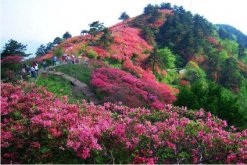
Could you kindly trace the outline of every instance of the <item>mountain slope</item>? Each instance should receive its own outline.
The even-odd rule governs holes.
[[[243,106],[239,106],[247,97],[245,92],[247,83],[246,79],[247,67],[243,60],[246,56],[245,49],[241,55],[237,43],[233,40],[226,40],[219,37],[218,31],[215,30],[213,25],[204,18],[198,15],[193,15],[181,7],[165,8],[154,6],[148,6],[142,15],[128,19],[114,26],[108,28],[112,40],[102,41],[105,32],[101,31],[94,35],[87,34],[70,38],[55,47],[51,53],[55,52],[59,49],[63,50],[66,54],[80,57],[87,56],[92,61],[96,61],[105,65],[110,68],[114,67],[130,73],[143,81],[150,80],[155,81],[159,84],[166,84],[170,86],[169,90],[178,97],[177,105],[195,109],[203,108],[235,125],[246,127],[247,112]],[[123,94],[119,93],[117,99],[113,102],[125,100]],[[48,58],[53,54],[49,54],[37,59]],[[145,98],[150,98],[146,89],[144,94]],[[218,97],[214,98],[210,92],[215,92]],[[129,89],[124,82],[122,89]],[[107,93],[106,97],[111,98],[112,93]],[[109,78],[113,76],[106,73]],[[99,91],[102,87],[94,89]],[[231,107],[230,111],[227,107]],[[115,72],[108,72],[112,74]],[[185,98],[192,98],[188,100]],[[127,104],[129,102],[123,101]]]
[[[230,25],[222,24],[216,24],[215,26],[220,30],[226,31],[225,32],[225,34],[222,34],[223,39],[225,37],[227,38],[236,40],[238,44],[239,44],[245,47],[246,49],[247,47],[247,36],[237,29]],[[224,33],[223,31],[222,33]]]

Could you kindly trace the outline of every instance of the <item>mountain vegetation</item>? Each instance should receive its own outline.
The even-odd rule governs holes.
[[[162,164],[181,163],[185,164],[214,163],[227,163],[232,164],[245,163],[247,158],[247,59],[246,36],[231,26],[225,25],[214,25],[198,14],[194,15],[182,7],[173,6],[169,3],[163,3],[159,5],[148,4],[141,15],[131,18],[124,11],[118,18],[123,21],[111,27],[105,27],[103,22],[95,21],[90,24],[88,30],[83,29],[80,35],[72,37],[67,31],[62,38],[56,37],[54,41],[40,47],[37,51],[37,56],[34,61],[39,62],[45,59],[49,65],[52,56],[56,55],[58,59],[64,62],[63,55],[80,59],[82,64],[66,64],[53,68],[59,71],[71,76],[84,83],[100,99],[100,105],[87,103],[88,99],[81,101],[86,96],[73,97],[71,84],[58,78],[40,76],[35,83],[21,82],[12,78],[1,84],[1,151],[1,158],[3,163],[71,163],[82,164],[111,163]],[[12,55],[1,60],[2,70],[1,76],[7,77],[17,73],[22,64],[29,64],[33,61],[24,61]],[[14,66],[6,71],[7,66]]]

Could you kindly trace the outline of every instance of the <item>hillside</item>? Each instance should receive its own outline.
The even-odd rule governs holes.
[[[216,24],[216,28],[219,30],[219,34],[222,39],[228,38],[234,40],[239,44],[246,48],[247,48],[247,38],[246,34],[244,34],[240,31],[232,26],[223,24]]]
[[[34,85],[29,83],[5,83],[1,84],[2,150],[2,163],[74,163],[78,164],[115,163],[123,164],[132,163],[136,164],[199,163],[245,163],[247,159],[247,70],[247,50],[236,37],[241,36],[240,31],[222,29],[232,37],[222,38],[221,33],[215,26],[199,15],[194,15],[180,7],[163,3],[159,5],[149,5],[144,8],[143,14],[132,18],[125,19],[121,22],[108,28],[98,21],[92,23],[89,30],[83,30],[82,35],[69,38],[57,44],[48,53],[33,60],[39,63],[44,60],[49,64],[53,55],[57,56],[62,65],[54,66],[50,69],[78,83],[83,84],[96,96],[99,101],[97,105],[79,100],[82,98],[91,99],[82,95],[73,98],[73,93],[77,94],[81,91],[73,91],[71,83],[59,78],[48,77],[49,72],[41,71],[45,74],[39,76]],[[63,59],[65,54],[70,58],[76,60]]]
[[[143,81],[157,81],[158,84],[167,84],[169,89],[177,98],[176,105],[183,106],[194,109],[204,108],[206,110],[225,119],[231,124],[246,127],[246,106],[242,107],[240,100],[247,99],[245,92],[247,83],[246,79],[247,71],[246,67],[247,55],[246,49],[242,47],[235,40],[225,39],[221,39],[217,31],[212,24],[202,17],[198,15],[192,15],[189,11],[185,11],[182,7],[152,6],[146,6],[142,15],[128,19],[111,27],[107,28],[107,32],[101,31],[95,34],[86,33],[80,36],[73,37],[66,40],[54,48],[53,51],[61,50],[66,54],[80,57],[87,56],[93,61],[97,61],[110,68],[114,67],[128,72],[135,76]],[[37,59],[39,61],[44,58],[51,58],[52,53]],[[115,102],[124,100],[122,96],[114,96],[120,99],[113,99]],[[136,107],[141,104],[132,105],[124,101],[128,105]],[[102,91],[101,87],[95,86],[98,91]],[[123,95],[133,95],[130,91]],[[232,113],[243,117],[237,118]],[[106,91],[107,95],[112,94]],[[106,97],[113,98],[112,95]],[[200,90],[201,93],[195,92]],[[211,94],[213,91],[215,96]],[[238,100],[233,102],[230,100]],[[231,109],[227,109],[230,105]]]

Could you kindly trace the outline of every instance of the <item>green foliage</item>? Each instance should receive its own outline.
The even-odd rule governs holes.
[[[115,42],[114,41],[113,37],[109,31],[108,27],[107,29],[106,27],[103,31],[103,33],[99,39],[98,41],[99,45],[101,45],[104,49],[105,47],[105,49],[109,47],[111,43]]]
[[[154,31],[150,28],[146,26],[142,26],[142,30],[140,34],[143,39],[144,39],[150,44],[155,46],[156,45],[155,40],[155,36]]]
[[[160,9],[166,9],[171,10],[172,8],[171,3],[166,3],[162,2],[160,5]]]
[[[224,63],[221,74],[220,75],[220,84],[221,84],[225,87],[229,89],[235,90],[239,88],[242,82],[243,78],[243,76],[241,74],[239,69],[238,68],[237,61],[233,58],[228,58]]]
[[[172,86],[177,87],[179,80],[179,75],[176,71],[176,70],[171,69],[167,69],[167,75],[163,76],[161,79],[161,81],[165,83],[166,84],[168,84]]]
[[[144,9],[144,13],[145,15],[149,15],[153,14],[154,11],[160,8],[158,7],[160,6],[155,5],[157,6],[154,6],[150,4],[148,4]]]
[[[64,51],[63,47],[59,47],[55,49],[53,54],[58,57],[62,57],[64,53]]]
[[[236,42],[246,48],[247,48],[247,36],[237,29],[229,25],[220,24],[216,24],[216,26],[219,30],[223,30],[224,31],[230,35],[230,37],[226,37],[229,39],[236,40]]]
[[[157,55],[160,57],[161,63],[164,69],[176,68],[175,67],[175,62],[176,58],[174,54],[173,54],[169,48],[165,47],[166,48],[160,49],[157,51]]]
[[[67,33],[64,33],[62,38],[66,40],[67,39],[72,37],[72,36],[69,32],[65,32]]]
[[[187,59],[197,55],[201,53],[204,46],[208,44],[207,43],[205,39],[208,36],[212,33],[213,29],[212,25],[205,19],[202,17],[198,15],[194,15],[194,16],[189,12],[184,10],[183,7],[174,7],[174,13],[173,15],[168,17],[164,25],[161,26],[159,32],[156,36],[158,45],[161,47],[165,47],[165,46],[169,47],[172,51],[183,56],[183,58]]]
[[[224,47],[226,51],[227,51],[236,57],[238,57],[238,52],[239,48],[238,50],[238,45],[235,41],[227,39],[225,41],[224,39],[221,43]]]
[[[92,50],[90,50],[87,55],[90,59],[96,58],[98,56],[96,52]]]
[[[42,44],[41,44],[39,48],[37,50],[35,54],[37,55],[35,56],[41,56],[46,54],[47,53],[48,53],[46,49],[46,46]]]
[[[81,64],[67,64],[69,65],[64,65],[58,66],[54,69],[56,69],[56,71],[62,72],[71,76],[88,85],[90,84],[90,77],[91,73],[90,69],[86,66]]]
[[[54,93],[56,96],[62,98],[60,97],[66,96],[69,98],[69,102],[73,102],[80,101],[83,99],[89,100],[88,99],[88,98],[81,93],[80,95],[73,95],[72,90],[72,86],[70,82],[59,77],[53,76],[40,76],[36,82],[37,87],[38,86],[42,86],[45,87],[48,91]]]
[[[192,61],[189,61],[186,66],[185,79],[193,83],[194,82],[201,80],[204,81],[206,80],[206,75],[203,69],[202,69],[197,65],[198,64]]]
[[[16,41],[17,40],[10,39],[5,45],[3,48],[2,52],[1,53],[1,58],[4,58],[11,55],[13,56],[16,55],[25,57],[29,55],[30,54],[27,54],[25,53],[27,45],[23,45],[23,44]]]
[[[125,12],[124,12],[120,15],[119,20],[123,20],[124,21],[128,19],[129,19],[129,15]]]
[[[58,37],[56,37],[53,42],[53,44],[55,44],[56,45],[61,43],[62,42],[62,38]],[[66,35],[64,36],[67,37],[71,38],[71,35],[70,37]]]
[[[99,22],[100,21],[95,21],[90,24],[89,25],[90,29],[89,30],[89,34],[95,37],[96,35],[104,29],[105,29],[104,24]]]
[[[238,96],[234,94],[230,91],[212,82],[198,81],[190,86],[181,86],[179,89],[179,93],[177,96],[177,100],[175,104],[181,106],[186,106],[190,109],[197,109],[202,108],[208,111],[212,112],[212,114],[216,115],[220,118],[225,119],[230,125],[234,125],[242,128],[246,128],[247,127],[246,122],[247,111],[244,111],[240,108],[238,100]],[[246,97],[245,95],[243,98]]]

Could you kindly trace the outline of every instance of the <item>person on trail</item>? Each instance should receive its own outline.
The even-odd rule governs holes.
[[[42,65],[45,71],[46,69],[46,62],[43,58]]]
[[[31,69],[31,76],[36,79],[37,77],[36,72],[34,66],[31,66],[30,71]]]
[[[38,75],[38,69],[39,71],[38,67],[38,63],[37,62],[33,62],[33,66],[37,75]]]
[[[57,58],[54,54],[52,58],[53,64],[55,67],[57,60]]]

